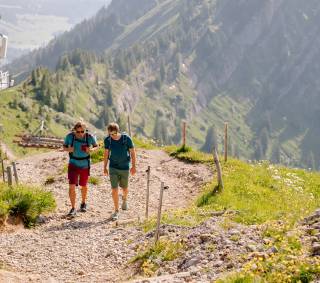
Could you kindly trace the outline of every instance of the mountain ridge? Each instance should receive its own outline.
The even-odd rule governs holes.
[[[104,111],[96,100],[94,120],[90,121],[97,126],[107,122],[124,111],[133,116],[133,125],[138,134],[159,140],[163,143],[179,142],[181,121],[187,118],[189,126],[189,140],[192,145],[202,146],[205,142],[206,133],[214,124],[221,151],[223,122],[229,121],[232,138],[230,146],[231,151],[246,159],[269,159],[292,166],[318,168],[319,164],[315,157],[320,153],[315,141],[320,137],[320,130],[316,123],[318,115],[318,95],[319,87],[316,81],[317,67],[318,39],[314,36],[319,28],[315,24],[320,6],[315,0],[303,5],[298,1],[257,1],[248,0],[238,3],[231,1],[167,1],[112,1],[108,9],[102,9],[95,18],[81,24],[69,33],[57,38],[43,52],[42,60],[49,60],[48,67],[53,68],[58,57],[64,58],[65,46],[72,49],[73,44],[93,52],[97,58],[96,67],[87,65],[79,77],[88,78],[87,73],[112,87],[112,95],[115,103]],[[104,91],[91,80],[86,87],[88,93],[97,91],[102,99]],[[105,76],[100,69],[108,69],[109,77]],[[55,56],[49,56],[55,49],[59,50]],[[76,94],[71,87],[71,97]],[[123,16],[130,10],[130,17]],[[170,131],[166,130],[165,124],[170,127]],[[144,111],[147,104],[149,112]],[[72,35],[78,35],[77,41]],[[55,47],[60,42],[60,49]],[[89,44],[96,44],[93,49]]]

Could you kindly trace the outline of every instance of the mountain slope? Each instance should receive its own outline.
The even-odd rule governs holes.
[[[229,0],[148,1],[144,0],[126,1],[112,1],[109,9],[103,9],[93,18],[53,41],[46,47],[12,65],[12,69],[28,70],[35,65],[43,65],[53,69],[57,64],[62,54],[78,47],[88,50],[97,56],[101,68],[109,69],[109,77],[103,75],[90,66],[85,67],[83,73],[93,74],[97,82],[101,80],[112,88],[113,104],[106,108],[98,102],[104,97],[103,90],[92,83],[87,86],[87,96],[91,97],[92,89],[98,89],[100,98],[94,100],[95,114],[86,116],[97,126],[104,124],[124,111],[132,114],[134,127],[137,134],[156,138],[162,143],[179,142],[181,121],[186,118],[189,122],[189,143],[201,146],[210,127],[215,126],[218,138],[218,144],[222,144],[222,131],[225,120],[230,123],[230,151],[235,155],[250,159],[268,159],[294,166],[318,168],[319,164],[316,158],[320,152],[316,142],[320,137],[320,130],[317,122],[319,114],[319,88],[316,78],[319,74],[317,58],[319,50],[317,17],[319,13],[320,4],[314,0],[304,3],[298,0],[266,1],[247,0],[240,2]],[[74,73],[81,81],[80,85],[88,84],[79,75]],[[74,97],[74,88],[69,91]]]

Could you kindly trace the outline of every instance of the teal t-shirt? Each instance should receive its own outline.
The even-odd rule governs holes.
[[[80,139],[74,138],[74,134],[70,133],[65,138],[64,143],[64,147],[68,147],[72,145],[73,138],[74,139],[74,143],[73,145],[74,149],[73,156],[80,158],[87,157],[88,155],[87,153],[81,150],[81,146],[83,145],[87,145],[86,138]],[[85,159],[86,160],[78,160],[70,158],[69,163],[74,165],[78,167],[79,168],[88,168],[89,166],[89,160]],[[93,135],[88,134],[88,145],[91,146],[96,147],[97,145],[96,139],[92,136]]]
[[[104,141],[104,147],[110,151],[109,156],[110,164],[109,162],[109,167],[121,170],[129,170],[130,166],[130,156],[129,149],[133,148],[134,146],[132,139],[128,135],[124,134],[122,134],[120,139],[119,140],[115,140],[110,137],[106,137]]]

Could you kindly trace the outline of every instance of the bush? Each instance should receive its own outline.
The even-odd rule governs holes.
[[[97,177],[90,176],[89,181],[90,184],[95,185],[99,185],[101,182],[101,180]]]
[[[93,164],[103,161],[104,155],[104,147],[100,145],[100,148],[96,151],[91,154],[91,160]]]
[[[139,252],[135,257],[130,260],[131,263],[138,263],[138,267],[140,271],[144,274],[151,277],[158,268],[159,261],[171,261],[180,256],[184,247],[182,243],[178,242],[173,242],[169,240],[165,239],[161,239],[155,244],[149,245],[151,244],[146,244],[140,248]]]
[[[40,189],[36,188],[32,188],[23,186],[19,186],[12,188],[5,185],[0,185],[0,212],[3,217],[10,215],[17,217],[21,217],[26,227],[30,227],[34,225],[39,215],[45,212],[52,211],[56,206],[55,201],[53,196],[50,192],[46,192]]]
[[[164,147],[164,150],[171,156],[175,157],[180,160],[192,163],[207,163],[212,164],[213,162],[213,156],[209,154],[193,150],[191,147],[187,146],[179,146],[181,147],[173,146],[166,146],[168,147]]]
[[[51,176],[49,176],[48,178],[47,176],[46,182],[45,180],[44,185],[49,185],[54,183],[55,182],[55,178]]]
[[[0,223],[5,219],[8,214],[9,208],[8,204],[3,201],[0,200]]]

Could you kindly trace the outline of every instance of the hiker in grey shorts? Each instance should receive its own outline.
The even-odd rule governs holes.
[[[128,198],[128,186],[129,174],[134,175],[136,172],[136,155],[134,145],[132,140],[130,136],[125,133],[121,133],[118,124],[114,123],[110,123],[107,128],[109,136],[105,138],[104,143],[105,150],[104,157],[104,174],[110,176],[110,179],[112,191],[112,196],[114,204],[115,211],[112,215],[112,220],[117,220],[119,216],[119,185],[123,192],[122,197],[122,210],[128,210],[127,196]]]

